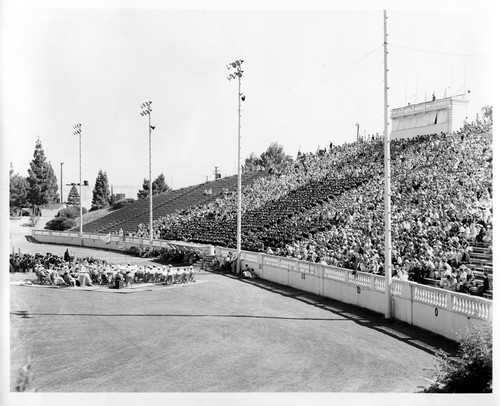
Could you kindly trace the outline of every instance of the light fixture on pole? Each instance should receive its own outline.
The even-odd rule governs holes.
[[[152,101],[148,101],[141,104],[140,107],[142,109],[141,116],[148,116],[149,145],[149,207],[149,239],[150,249],[152,248],[153,232],[153,215],[152,192],[151,166],[151,156],[152,152],[151,145],[151,132],[155,127],[151,125],[151,111],[152,111],[151,107]]]
[[[238,78],[238,177],[237,196],[238,194],[237,203],[237,259],[236,272],[240,276],[241,268],[241,213],[241,166],[240,162],[241,148],[241,101],[245,101],[246,96],[241,93],[241,79],[243,72],[242,67],[243,59],[239,59],[227,65],[226,66],[228,70],[235,69],[227,78],[229,81]]]
[[[82,199],[82,188],[81,171],[82,167],[81,140],[81,125],[80,123],[73,126],[74,131],[73,134],[79,136],[79,179],[80,207],[80,245],[83,245],[83,222]]]

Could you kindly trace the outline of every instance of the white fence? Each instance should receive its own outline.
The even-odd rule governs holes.
[[[242,252],[242,266],[249,264],[261,278],[308,292],[372,310],[385,315],[386,299],[385,295],[386,289],[385,277],[367,273],[358,272],[353,274],[351,270],[341,268],[263,254]],[[391,283],[392,313],[393,318],[416,326],[451,339],[456,340],[459,331],[472,324],[478,326],[491,323],[493,306],[491,300],[393,278]],[[229,250],[216,248],[216,254],[224,257]]]
[[[133,237],[129,237],[117,235],[110,235],[108,239],[108,234],[92,233],[83,233],[81,242],[79,232],[70,231],[70,232],[65,231],[33,230],[32,237],[38,241],[46,243],[80,246],[94,248],[108,249],[116,251],[124,251],[129,248],[134,247],[149,247],[149,238]],[[209,245],[202,245],[183,242],[160,240],[153,240],[152,247],[157,249],[181,246],[183,247],[195,249],[204,255],[212,255],[214,251],[214,247]]]
[[[308,292],[365,308],[384,314],[386,303],[385,293],[386,285],[384,276],[358,272],[354,275],[351,270],[287,258],[243,251],[241,256],[243,266],[246,264],[255,269],[260,278]],[[392,316],[396,319],[419,327],[454,340],[457,332],[472,324],[478,325],[491,323],[493,306],[491,300],[409,282],[393,279],[391,284]],[[137,237],[123,237],[116,235],[111,235],[109,244],[106,243],[107,234],[83,233],[82,246],[115,250],[120,251],[133,246],[149,246],[149,239]],[[60,232],[41,230],[33,230],[32,237],[41,242],[69,245],[80,245],[79,232]],[[232,250],[213,246],[161,240],[153,240],[153,248],[159,248],[173,246],[180,246],[193,248],[205,255],[217,255],[222,260]]]

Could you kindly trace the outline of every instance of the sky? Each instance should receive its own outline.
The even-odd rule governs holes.
[[[148,173],[149,143],[147,118],[140,116],[140,103],[152,100],[152,172],[154,178],[163,172],[169,185],[178,188],[212,179],[215,165],[223,175],[236,174],[238,131],[238,85],[228,81],[227,63],[243,58],[242,92],[247,97],[241,106],[241,160],[253,153],[260,154],[274,141],[284,146],[285,152],[295,157],[298,151],[307,152],[356,140],[356,123],[362,134],[382,133],[384,124],[383,79],[383,9],[387,8],[389,109],[430,99],[434,92],[438,98],[470,90],[469,117],[474,117],[484,105],[494,105],[495,22],[499,17],[495,0],[464,1],[300,1],[177,1],[93,0],[82,1],[44,0],[0,0],[0,162],[2,170],[2,191],[6,191],[9,162],[20,175],[26,176],[38,137],[59,181],[62,161],[63,183],[79,182],[79,139],[73,133],[73,125],[82,123],[82,180],[88,180],[91,186],[83,189],[84,206],[90,208],[91,192],[99,170],[105,170],[115,192],[135,197]],[[0,193],[2,242],[7,241],[7,193]],[[455,397],[439,398],[440,405],[457,403]],[[387,404],[387,396],[382,394],[380,404]],[[64,186],[65,199],[71,187]],[[421,398],[409,403],[421,404]]]
[[[79,137],[73,134],[73,125],[81,123],[82,180],[88,180],[91,187],[83,188],[84,206],[90,207],[91,194],[99,169],[105,170],[114,192],[134,197],[149,174],[149,138],[147,118],[140,115],[140,103],[152,100],[152,179],[163,173],[168,184],[175,189],[212,180],[215,166],[223,176],[237,174],[238,138],[238,82],[228,80],[227,64],[237,59],[244,59],[241,91],[247,97],[241,104],[241,162],[253,152],[259,155],[274,141],[283,146],[286,153],[295,157],[298,151],[307,152],[356,140],[357,123],[361,135],[383,133],[384,115],[383,88],[383,5],[361,2],[355,7],[346,3],[310,3],[316,6],[288,9],[282,3],[236,8],[225,2],[212,3],[219,7],[181,8],[175,3],[104,2],[89,2],[70,7],[62,2],[43,2],[41,7],[23,1],[9,4],[7,23],[3,25],[2,100],[2,136],[15,172],[26,176],[38,137],[61,185],[61,162],[63,184],[79,182]],[[387,7],[389,109],[430,99],[434,92],[438,98],[470,90],[468,113],[472,118],[486,105],[493,105],[493,24],[492,1],[458,3],[461,7],[439,6],[434,2],[420,2],[412,9]],[[70,187],[64,186],[63,197],[67,198]]]

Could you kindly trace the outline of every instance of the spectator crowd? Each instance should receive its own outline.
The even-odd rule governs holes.
[[[380,139],[337,146],[307,154],[299,154],[296,160],[277,169],[273,175],[256,181],[242,190],[242,249],[301,259],[376,274],[384,274],[384,188],[383,143]],[[450,134],[435,134],[391,141],[391,184],[392,261],[394,277],[418,281],[430,278],[442,286],[475,293],[478,284],[469,265],[472,245],[480,243],[492,251],[492,126],[478,121],[464,126],[460,131]],[[237,195],[234,191],[211,202],[157,219],[153,225],[155,235],[164,239],[197,242],[235,248]],[[148,227],[143,225],[140,231],[143,236],[149,233]]]

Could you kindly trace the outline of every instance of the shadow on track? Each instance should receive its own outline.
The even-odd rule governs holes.
[[[273,282],[260,279],[242,279],[235,275],[229,274],[221,274],[224,276],[235,279],[262,289],[288,297],[330,312],[360,325],[390,336],[400,341],[431,354],[435,355],[439,349],[452,356],[456,355],[458,351],[458,343],[423,329],[394,319],[390,320],[386,320],[383,315],[367,309],[328,298],[319,296],[290,287],[278,284]],[[325,319],[339,321],[338,319]]]
[[[87,317],[171,317],[194,318],[242,318],[265,319],[287,320],[320,321],[350,321],[344,318],[309,318],[291,317],[269,316],[249,315],[227,314],[163,314],[123,313],[116,314],[110,313],[31,313],[25,310],[18,311],[10,312],[11,315],[18,316],[22,318],[33,318],[33,316],[64,316]]]

